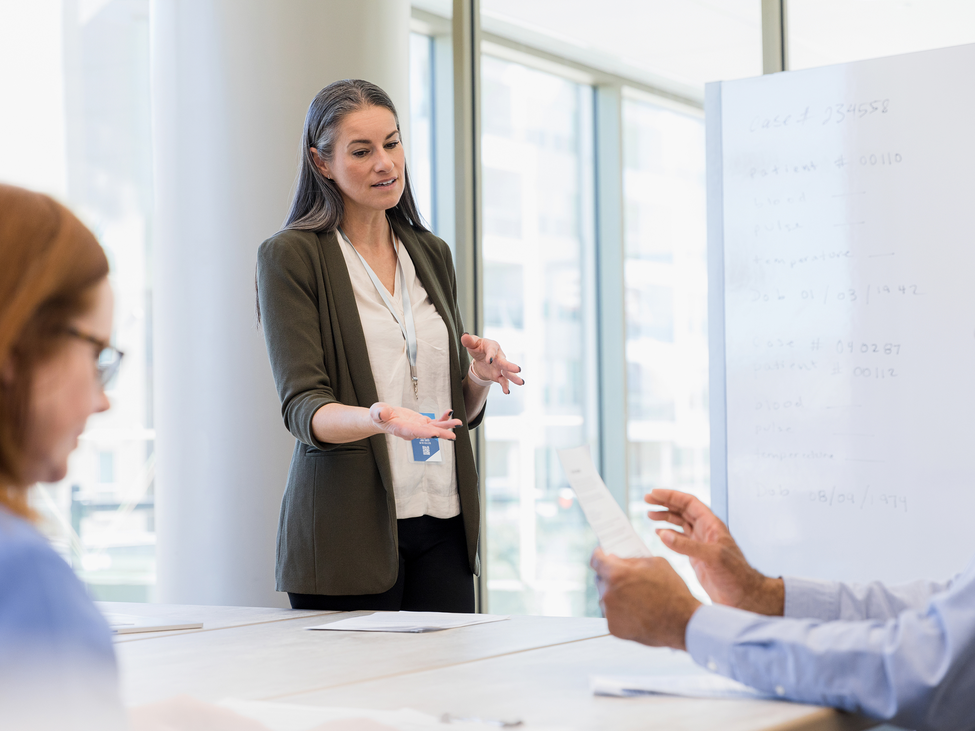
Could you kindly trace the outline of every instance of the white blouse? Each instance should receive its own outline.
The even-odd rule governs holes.
[[[418,398],[414,393],[407,352],[407,345],[400,328],[352,246],[336,233],[337,239],[345,257],[358,308],[379,400],[390,404],[440,416],[451,407],[449,372],[449,348],[447,328],[416,274],[414,265],[406,249],[398,239],[396,243],[412,305],[417,341]],[[427,515],[437,518],[449,518],[461,514],[452,440],[440,439],[441,463],[413,462],[413,446],[410,441],[386,434],[386,441],[390,458],[397,517],[401,519]],[[401,293],[387,291],[400,319],[404,317]],[[398,289],[400,281],[397,273],[395,285]]]

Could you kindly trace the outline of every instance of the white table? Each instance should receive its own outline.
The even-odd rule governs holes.
[[[351,615],[274,609],[115,604],[103,604],[103,610],[123,614],[201,617],[204,629],[117,637],[123,700],[132,706],[186,693],[206,701],[236,698],[313,705],[392,709],[410,707],[436,715],[443,713],[486,718],[519,718],[531,725],[587,729],[642,729],[650,727],[692,731],[717,728],[727,731],[851,731],[874,725],[861,718],[822,708],[774,701],[718,701],[666,697],[614,698],[593,697],[588,686],[589,674],[661,674],[702,672],[685,653],[648,648],[608,636],[604,619],[515,616],[506,621],[431,633],[403,634],[309,631],[305,628]]]
[[[608,636],[521,653],[501,656],[444,669],[415,672],[408,675],[349,684],[341,687],[275,699],[305,705],[369,707],[391,710],[406,706],[435,715],[445,713],[486,718],[518,718],[530,725],[625,731],[640,729],[750,731],[758,729],[810,731],[866,728],[874,724],[832,710],[784,702],[743,700],[706,700],[648,696],[629,698],[597,697],[589,691],[589,674],[648,675],[702,673],[686,653],[650,648]]]

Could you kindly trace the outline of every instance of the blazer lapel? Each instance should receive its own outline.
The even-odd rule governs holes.
[[[419,245],[415,232],[409,228],[392,221],[395,232],[406,248],[413,262],[416,274],[446,326],[450,343],[459,342],[459,336],[455,331],[456,323],[454,322],[452,300],[448,302],[448,295],[444,290],[445,282],[442,277],[437,277],[436,264],[430,260],[426,248]],[[451,348],[451,354],[455,349]]]

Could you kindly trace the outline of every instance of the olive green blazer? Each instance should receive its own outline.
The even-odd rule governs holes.
[[[312,433],[312,417],[320,407],[335,402],[367,408],[379,400],[347,265],[334,233],[282,230],[261,244],[258,254],[257,279],[259,305],[271,368],[282,406],[285,427],[297,437],[279,517],[276,560],[276,590],[307,594],[352,595],[381,593],[393,587],[398,575],[398,539],[395,504],[388,451],[383,434],[346,444],[322,443]],[[449,247],[436,236],[393,221],[394,229],[414,262],[416,273],[444,322],[448,333],[452,408],[463,424],[456,428],[455,465],[470,565],[475,574],[480,570],[477,553],[480,517],[478,478],[468,430],[478,424],[484,412],[468,419],[462,387],[470,357],[459,340],[464,331],[457,301],[456,278]]]

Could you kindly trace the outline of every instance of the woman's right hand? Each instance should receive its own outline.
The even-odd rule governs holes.
[[[438,420],[433,420],[417,412],[401,407],[394,407],[381,401],[373,404],[369,411],[370,418],[377,428],[384,432],[408,441],[418,438],[442,438],[452,440],[456,439],[452,429],[462,424],[461,420],[451,418],[453,410],[446,411]]]

